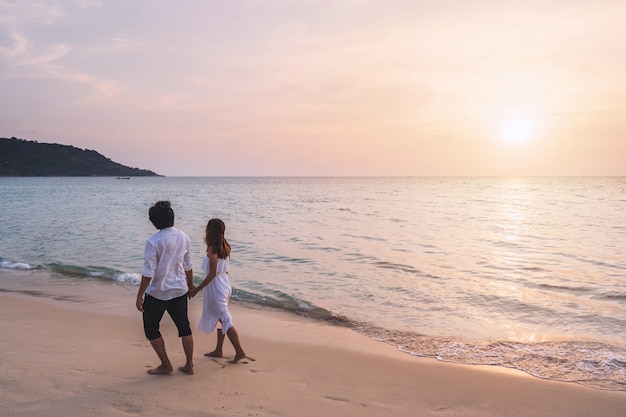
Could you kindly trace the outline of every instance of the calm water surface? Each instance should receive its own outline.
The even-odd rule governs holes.
[[[0,219],[2,226],[0,245],[0,273],[22,269],[53,273],[78,281],[95,280],[134,286],[139,282],[145,238],[156,231],[147,218],[147,210],[157,199],[170,199],[176,213],[176,224],[193,238],[196,280],[201,280],[199,265],[204,252],[203,233],[208,218],[221,217],[227,225],[227,237],[233,247],[230,277],[239,300],[281,308],[344,324],[373,338],[395,344],[409,353],[454,362],[492,364],[516,368],[540,377],[577,382],[597,388],[626,390],[626,178],[142,178],[126,180],[111,178],[0,178]]]

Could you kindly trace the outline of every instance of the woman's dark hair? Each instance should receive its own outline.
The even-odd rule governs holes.
[[[225,225],[222,220],[215,218],[209,221],[206,227],[205,236],[205,242],[207,246],[207,250],[211,249],[213,253],[216,253],[219,258],[223,259],[230,256],[231,247],[224,236],[225,232]]]
[[[171,206],[169,201],[158,201],[149,210],[149,218],[155,227],[160,230],[174,225],[174,212]]]

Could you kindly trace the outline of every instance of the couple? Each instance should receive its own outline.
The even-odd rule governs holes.
[[[230,246],[224,237],[225,225],[220,219],[211,219],[206,226],[205,242],[207,246],[207,256],[203,259],[202,268],[206,277],[197,288],[193,283],[193,275],[190,249],[191,243],[189,236],[184,232],[174,227],[174,213],[169,201],[159,201],[149,209],[149,219],[159,231],[146,241],[141,283],[137,294],[136,307],[142,313],[145,334],[161,361],[160,366],[146,371],[150,374],[169,374],[174,370],[167,355],[164,341],[159,330],[161,320],[166,310],[177,327],[186,357],[186,364],[178,369],[189,375],[193,374],[193,339],[188,317],[188,300],[203,289],[203,310],[198,329],[211,333],[221,321],[221,331],[217,330],[217,345],[214,351],[204,356],[222,357],[222,348],[225,336],[228,336],[236,351],[235,357],[231,362],[236,363],[245,357],[228,308],[228,303],[231,293],[231,287],[228,276]]]

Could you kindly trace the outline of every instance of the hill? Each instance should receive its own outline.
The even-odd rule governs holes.
[[[94,150],[84,150],[71,146],[58,144],[42,143],[13,138],[0,138],[0,176],[122,176],[126,177],[133,176],[158,176],[158,174],[148,170],[128,167],[112,161]]]

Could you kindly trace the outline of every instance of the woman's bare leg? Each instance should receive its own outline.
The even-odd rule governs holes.
[[[209,353],[207,353],[203,356],[212,357],[220,357],[220,359],[223,355],[223,345],[225,337],[221,329],[217,329],[217,341],[215,350]]]
[[[235,349],[236,353],[234,359],[230,362],[235,363],[246,357],[245,353],[242,348],[239,339],[238,334],[234,327],[229,328],[227,332],[230,341]]]

